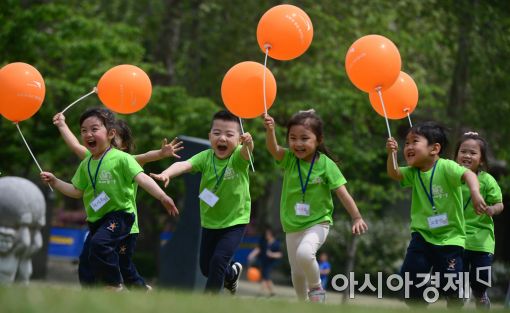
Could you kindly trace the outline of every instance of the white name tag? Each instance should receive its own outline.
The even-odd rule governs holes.
[[[427,218],[428,220],[428,224],[430,229],[433,229],[441,227],[448,225],[448,220],[447,215],[445,212],[444,214],[434,215]]]
[[[295,214],[298,216],[309,216],[310,214],[310,205],[306,203],[296,203],[295,208]]]
[[[104,191],[103,191],[94,199],[92,200],[90,204],[93,210],[96,212],[102,208],[110,199]]]
[[[212,192],[206,188],[205,188],[199,196],[199,198],[211,207],[215,207],[214,206],[217,202],[219,199],[219,197]]]

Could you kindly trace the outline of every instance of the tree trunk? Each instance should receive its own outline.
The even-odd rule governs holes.
[[[355,257],[359,240],[358,238],[360,237],[352,235],[351,238],[349,245],[347,249],[347,261],[346,265],[345,272],[346,277],[350,277],[350,273],[353,272],[355,263]],[[342,303],[346,303],[349,298],[349,292],[350,286],[347,287],[343,293],[342,302]]]

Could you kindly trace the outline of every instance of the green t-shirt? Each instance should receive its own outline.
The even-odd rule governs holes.
[[[83,201],[87,215],[87,221],[94,222],[100,219],[108,213],[116,211],[125,211],[135,214],[136,210],[135,200],[136,188],[134,182],[134,177],[144,170],[142,168],[131,155],[113,148],[104,155],[97,177],[96,188],[96,196],[104,191],[110,199],[97,212],[93,210],[89,203],[95,198],[94,189],[88,171],[88,164],[90,159],[90,173],[94,179],[96,172],[100,160],[94,160],[89,157],[85,158],[80,164],[72,180],[72,184],[78,189],[83,191]]]
[[[138,185],[137,183],[133,181],[134,187],[134,194],[133,194],[135,206],[134,217],[135,217],[131,230],[130,234],[139,234],[138,217],[136,205],[136,197],[137,193]],[[92,155],[88,149],[85,154],[85,159],[86,159]]]
[[[493,253],[495,249],[495,244],[494,223],[492,217],[487,215],[488,214],[477,215],[472,203],[468,186],[464,184],[462,187],[462,191],[465,205],[464,213],[466,225],[466,244],[465,248],[468,250]],[[480,185],[480,192],[485,201],[489,205],[491,205],[502,202],[502,193],[500,188],[494,177],[483,171],[478,174],[478,178]]]
[[[424,238],[428,242],[435,245],[454,245],[464,247],[466,238],[464,217],[463,210],[463,201],[461,188],[462,184],[462,177],[467,169],[453,161],[444,159],[438,159],[432,183],[432,193],[436,210],[438,215],[446,213],[448,220],[448,225],[431,229],[429,226],[427,218],[434,216],[432,205],[426,193],[430,194],[430,180],[433,169],[431,169],[426,172],[420,172],[419,169],[412,167],[399,167],[403,177],[401,182],[401,186],[406,187],[412,187],[411,220],[411,231],[420,233]],[[420,175],[427,192],[425,191],[420,181],[419,177]]]
[[[284,158],[276,163],[284,170],[284,175],[280,206],[280,217],[284,232],[294,232],[301,231],[319,223],[333,223],[332,215],[333,209],[333,204],[331,191],[337,189],[347,182],[336,164],[329,158],[325,154],[319,153],[314,163],[306,190],[304,202],[310,206],[308,216],[300,215],[296,215],[295,204],[303,202],[303,197],[297,164],[298,160],[291,151],[286,150]],[[304,185],[305,184],[311,163],[299,159],[302,180]]]
[[[221,229],[236,225],[244,224],[248,224],[250,219],[251,203],[249,188],[249,179],[248,172],[249,162],[243,158],[240,152],[242,146],[238,146],[233,152],[229,158],[222,160],[217,158],[212,149],[208,149],[195,155],[188,160],[192,166],[192,172],[202,172],[199,192],[201,193],[205,188],[214,193],[220,198],[212,208],[201,199],[200,204],[201,223],[202,227],[210,229]],[[224,174],[216,190],[217,177],[221,177]]]

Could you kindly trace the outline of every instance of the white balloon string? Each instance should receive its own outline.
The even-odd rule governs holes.
[[[265,55],[264,65],[263,84],[263,95],[264,109],[264,113],[267,114],[267,109],[266,90],[266,73],[267,65],[268,53],[270,46],[271,45],[266,44],[265,47],[266,50]]]
[[[92,91],[81,97],[69,105],[61,112],[62,114],[70,108],[75,104],[84,99],[92,94],[97,92],[97,88],[95,86]]]
[[[29,152],[36,164],[40,171],[40,172],[44,172],[43,171],[37,160],[31,150],[28,144],[23,135],[18,123],[14,123],[16,126]],[[52,187],[48,184],[50,189],[53,191]]]
[[[251,153],[249,149],[248,150],[248,154],[251,167],[252,167],[252,171],[255,172],[255,171],[252,159]],[[244,132],[242,120],[240,117],[238,117],[239,119],[241,129],[241,133],[244,134]]]
[[[381,88],[382,87],[377,87],[376,90],[377,94],[378,93],[382,106],[386,123],[388,134],[389,138],[391,138],[391,132],[388,119],[386,110],[382,95]],[[395,151],[393,154],[392,152],[392,156],[394,168],[396,170],[397,168],[396,155]]]
[[[413,126],[410,116],[409,111],[410,110],[406,108],[404,111],[406,112],[410,126],[410,127],[414,127]]]

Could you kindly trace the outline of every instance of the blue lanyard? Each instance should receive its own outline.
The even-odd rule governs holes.
[[[468,199],[465,204],[464,207],[464,211],[466,209],[469,204],[471,200],[471,197],[468,197]]]
[[[88,171],[89,177],[91,181],[92,186],[94,190],[94,197],[96,194],[96,185],[98,173],[103,159],[107,153],[111,148],[112,147],[108,147],[108,148],[103,154],[101,157],[95,172],[94,179],[92,177],[90,169],[90,163],[92,159],[92,156],[89,158],[87,168],[88,166]]]
[[[430,179],[430,195],[426,188],[421,177],[420,171],[421,170],[417,169],[420,182],[428,199],[432,206],[432,208],[436,213],[436,208],[434,202],[433,195],[433,191],[432,187],[433,179],[435,171],[437,164],[438,161],[437,160],[434,164]]]
[[[307,187],[309,180],[313,167],[317,153],[314,153],[314,155],[308,172],[306,180],[304,186],[300,167],[300,162],[299,158],[296,157],[297,164],[300,182],[301,186],[302,194],[302,200],[304,203],[305,199],[305,195]]]
[[[216,183],[213,192],[215,192],[223,179],[225,173],[229,163],[231,157],[231,155],[227,161],[227,163],[224,168],[220,176],[218,178],[218,175],[215,164],[214,155],[214,151],[212,154],[212,161],[215,174],[216,178]]]

